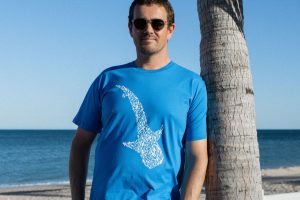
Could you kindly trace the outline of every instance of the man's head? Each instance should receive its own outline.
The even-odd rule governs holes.
[[[136,5],[145,5],[150,6],[156,4],[154,5],[158,5],[164,7],[167,13],[167,22],[169,26],[175,23],[174,11],[169,1],[167,0],[134,0],[131,5],[129,10],[129,14],[128,19],[130,24],[131,23],[133,19],[134,15],[134,9]]]
[[[175,27],[174,20],[174,13],[172,8],[170,4],[167,0],[134,0],[130,7],[128,27],[136,47],[138,57],[142,55],[147,56],[156,55],[167,56],[167,42],[171,37],[173,33]]]

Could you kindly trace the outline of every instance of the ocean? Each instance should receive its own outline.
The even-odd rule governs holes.
[[[68,183],[68,162],[71,142],[75,132],[74,130],[0,130],[0,188],[7,187],[42,185],[63,184]],[[258,130],[258,137],[260,153],[260,163],[262,169],[286,167],[300,166],[300,130]],[[94,155],[95,143],[91,151],[89,166],[88,180],[91,181],[94,163]]]

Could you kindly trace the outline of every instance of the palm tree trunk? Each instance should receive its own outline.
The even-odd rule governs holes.
[[[207,86],[208,98],[208,122],[209,162],[206,180],[206,199],[227,200],[247,199],[258,200],[262,200],[262,189],[257,136],[255,121],[255,112],[253,88],[249,62],[248,52],[243,30],[243,11],[242,0],[198,0],[198,6],[199,18],[201,26],[201,42],[200,46],[201,56],[201,74],[204,78]]]

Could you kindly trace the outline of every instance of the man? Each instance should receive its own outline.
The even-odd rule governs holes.
[[[95,157],[95,164],[91,194],[91,199],[192,199],[198,200],[205,176],[207,162],[206,119],[207,101],[205,84],[200,76],[178,65],[170,60],[167,51],[167,44],[175,29],[173,8],[167,0],[134,0],[130,8],[128,25],[130,34],[136,47],[137,59],[127,64],[109,68],[103,71],[92,84],[73,122],[78,125],[77,133],[72,142],[70,161],[70,180],[73,199],[84,199],[84,193],[90,147],[95,137],[99,132]]]

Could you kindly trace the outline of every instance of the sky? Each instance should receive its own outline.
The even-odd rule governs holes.
[[[0,129],[76,129],[72,121],[91,83],[105,68],[133,61],[136,57],[135,48],[128,32],[127,23],[128,9],[132,1],[128,0],[111,1],[81,0],[0,0]],[[253,78],[256,112],[256,123],[258,129],[300,129],[300,36],[300,0],[244,0],[244,27],[250,58],[250,64]],[[198,17],[196,0],[171,0],[175,12],[176,30],[169,44],[169,56],[176,62],[195,72],[200,74],[199,47],[201,37]]]

